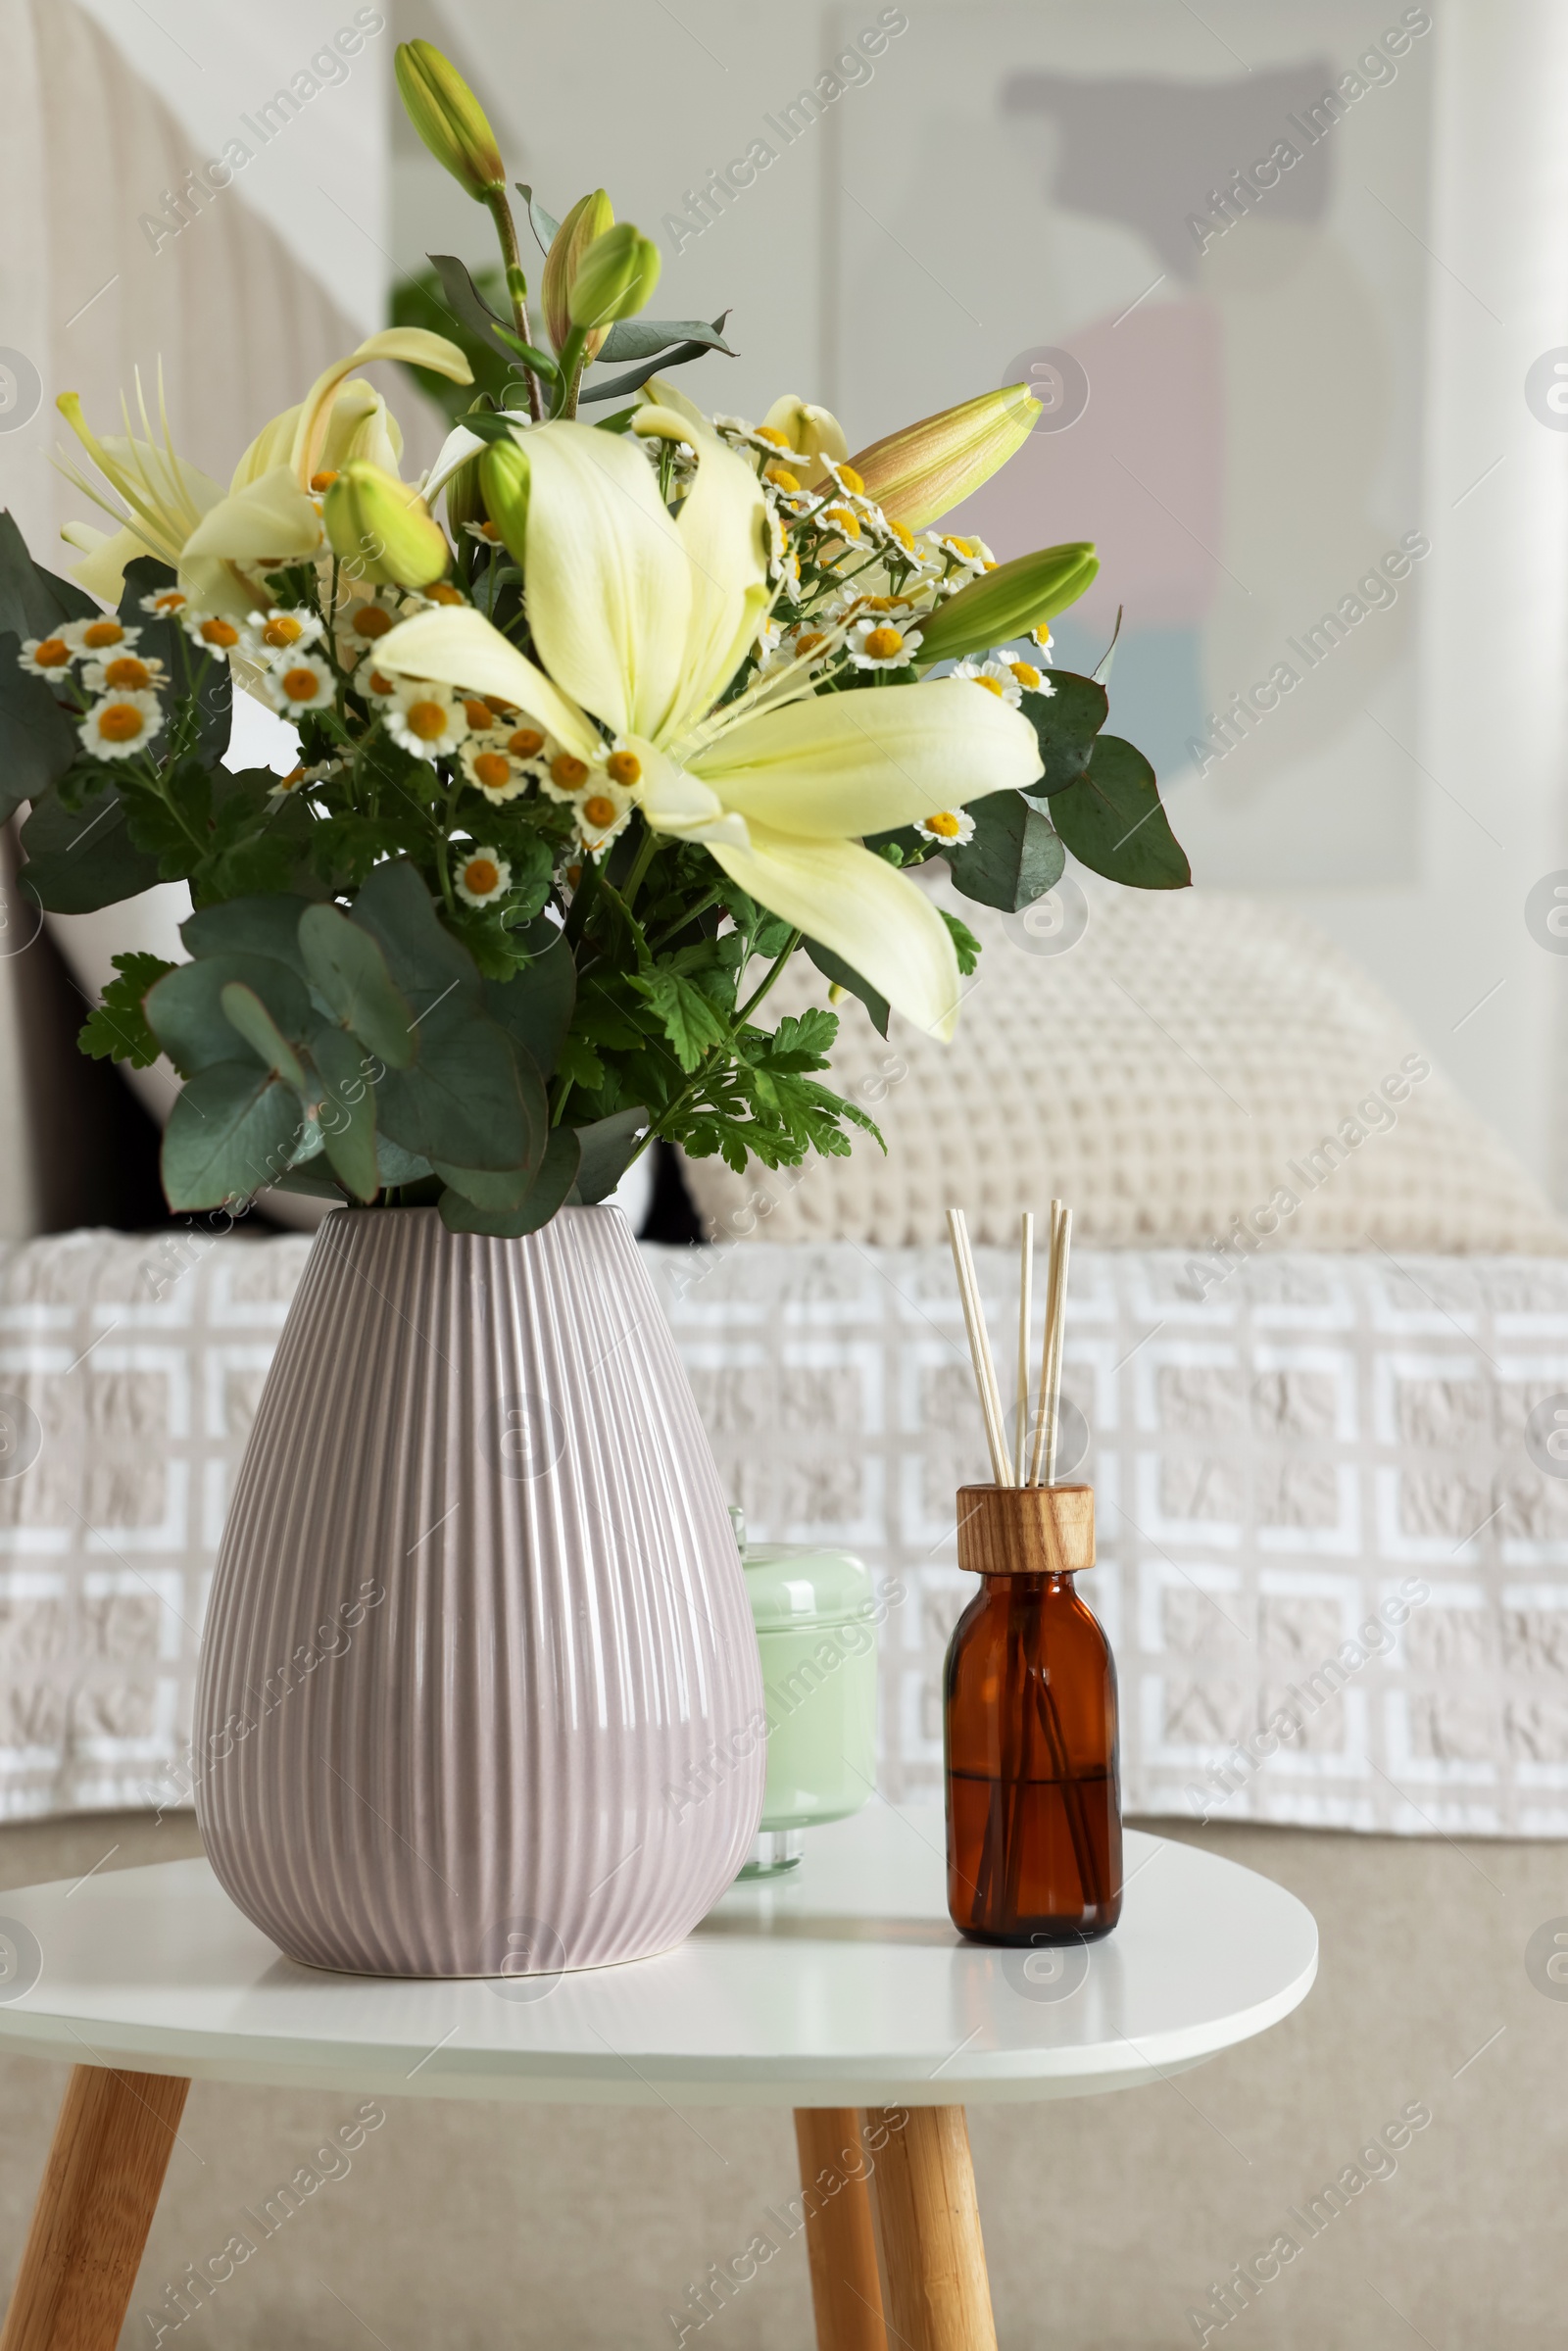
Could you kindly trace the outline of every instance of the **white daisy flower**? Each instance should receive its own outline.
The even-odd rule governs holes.
[[[109,696],[91,706],[77,729],[79,739],[86,750],[100,759],[127,759],[147,747],[158,734],[163,723],[163,711],[156,694],[144,691]]]
[[[837,650],[832,632],[815,621],[786,631],[780,642],[777,666],[798,661],[811,662],[824,660]]]
[[[371,598],[358,602],[337,617],[336,630],[340,641],[347,649],[346,663],[358,658],[359,653],[389,632],[403,615],[388,606]]]
[[[469,906],[482,908],[505,895],[511,888],[511,867],[494,848],[477,847],[460,852],[455,880],[456,893]]]
[[[331,708],[335,700],[335,678],[328,662],[318,654],[297,651],[274,662],[266,676],[266,690],[275,709],[288,717],[296,717],[309,710]]]
[[[85,663],[82,672],[82,683],[94,693],[129,693],[153,691],[168,684],[163,661],[126,653]]]
[[[972,840],[975,829],[975,820],[966,809],[959,809],[936,812],[917,822],[913,828],[922,839],[947,848],[961,848]]]
[[[523,794],[537,778],[540,769],[509,755],[500,736],[486,737],[471,736],[461,748],[459,756],[465,777],[494,805],[502,805]]]
[[[484,522],[467,521],[463,526],[464,533],[489,548],[500,548],[503,544],[501,531],[494,521],[487,518]]]
[[[933,561],[933,549],[930,543],[930,534],[923,534],[918,538],[908,525],[883,514],[880,508],[873,508],[868,514],[873,530],[894,560],[913,565],[918,572],[929,568]]]
[[[776,619],[767,618],[760,626],[753,646],[760,661],[765,661],[778,650],[783,633],[782,626]]]
[[[154,617],[169,618],[177,615],[187,607],[189,600],[185,592],[175,587],[169,587],[154,592],[139,599],[139,609]]]
[[[18,658],[19,665],[27,673],[55,683],[69,676],[73,662],[78,658],[76,650],[61,632],[42,639],[33,638],[23,641]]]
[[[270,803],[280,805],[302,786],[313,785],[342,771],[345,762],[337,759],[322,760],[311,766],[298,765],[287,774],[276,779],[268,796]]]
[[[848,500],[840,497],[811,517],[818,528],[851,542],[857,542],[861,538],[862,528],[861,518]]]
[[[559,803],[574,802],[589,780],[590,770],[586,762],[565,751],[552,746],[545,754],[540,778],[541,788],[546,797]]]
[[[1045,697],[1054,697],[1056,690],[1038,663],[1024,659],[1004,656],[1004,662],[1022,691]]]
[[[1044,623],[1029,632],[1032,641],[1039,651],[1043,661],[1048,665],[1054,665],[1054,640],[1049,624]]]
[[[361,661],[354,674],[353,683],[356,691],[373,705],[382,706],[390,703],[396,696],[400,681],[393,673],[379,671],[375,666],[373,655],[367,655]]]
[[[996,567],[996,560],[988,545],[978,538],[933,533],[938,549],[955,563],[963,567],[975,575]]]
[[[437,606],[460,607],[469,602],[459,589],[449,581],[438,580],[422,590],[415,590],[407,592],[402,611],[406,616]]]
[[[899,622],[890,614],[869,613],[853,623],[847,643],[847,650],[852,666],[868,670],[901,668],[911,661],[922,640],[919,631]]]
[[[577,838],[588,853],[595,856],[618,836],[628,823],[634,803],[632,791],[612,778],[609,761],[604,769],[596,769],[585,789],[572,804]],[[640,764],[633,754],[618,755],[640,776]]]
[[[243,633],[245,652],[258,662],[270,667],[297,649],[305,649],[324,635],[324,624],[317,614],[306,609],[287,609],[272,607],[265,613],[252,613]]]
[[[431,761],[456,753],[471,732],[462,699],[446,686],[426,681],[403,678],[398,681],[393,695],[383,707],[387,731],[400,748]]]
[[[205,652],[225,659],[241,644],[241,632],[233,622],[221,615],[204,614],[188,607],[179,612],[180,623],[189,639]]]
[[[1010,708],[1020,708],[1023,689],[1009,667],[1000,661],[990,658],[980,661],[971,657],[956,664],[953,675],[969,680],[994,694]]]
[[[85,659],[106,658],[116,653],[130,651],[142,633],[139,627],[128,627],[112,614],[104,614],[89,620],[78,620],[67,624],[57,632],[78,657]]]

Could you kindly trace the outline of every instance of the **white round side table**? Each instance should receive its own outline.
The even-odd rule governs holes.
[[[1302,2001],[1316,1974],[1317,1936],[1310,1913],[1280,1886],[1193,1846],[1129,1832],[1123,1921],[1105,1941],[1059,1950],[1006,1950],[962,1942],[947,1918],[942,1812],[875,1803],[856,1818],[810,1835],[805,1864],[784,1879],[736,1885],[682,1947],[622,1968],[475,1981],[399,1982],[326,1975],[289,1962],[230,1904],[203,1860],[185,1860],[0,1895],[0,2043],[74,2065],[3,2333],[0,2351],[115,2351],[191,2079],[534,2102],[789,2105],[795,2109],[819,2351],[994,2351],[995,2338],[963,2106],[1093,2094],[1170,2077],[1267,2029]]]

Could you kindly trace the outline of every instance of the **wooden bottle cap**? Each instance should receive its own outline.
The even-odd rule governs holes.
[[[957,1491],[957,1559],[960,1570],[984,1575],[1075,1573],[1095,1565],[1094,1493],[1090,1485],[1023,1487],[964,1486]]]

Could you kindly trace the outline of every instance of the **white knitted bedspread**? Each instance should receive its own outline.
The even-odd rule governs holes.
[[[1084,1587],[1109,1631],[1119,1665],[1126,1809],[1412,1834],[1568,1836],[1568,1480],[1543,1473],[1524,1443],[1527,1415],[1568,1383],[1568,1265],[1559,1259],[1287,1255],[1254,1258],[1198,1303],[1177,1253],[1084,1252],[1073,1263],[1064,1391],[1090,1431],[1082,1470],[1097,1486],[1101,1565]],[[0,1817],[177,1801],[202,1611],[232,1477],[309,1241],[238,1238],[205,1247],[85,1232],[0,1250]],[[954,1488],[987,1473],[947,1254],[841,1245],[647,1249],[728,1487],[757,1538],[849,1544],[882,1580],[882,1787],[895,1798],[940,1783],[942,1655],[973,1584],[956,1569]],[[980,1252],[1000,1352],[1013,1271],[1003,1251]]]

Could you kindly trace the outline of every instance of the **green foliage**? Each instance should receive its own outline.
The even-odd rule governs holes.
[[[1059,670],[1052,672],[1050,695],[1025,692],[1021,707],[1035,729],[1045,772],[1028,790],[1036,796],[1055,794],[1076,780],[1088,764],[1096,739],[1109,712],[1105,687],[1095,679]]]
[[[157,1060],[163,1049],[148,1023],[142,1004],[148,992],[173,966],[154,954],[138,952],[113,955],[112,963],[119,976],[107,985],[100,1004],[91,1013],[78,1034],[78,1048],[91,1057],[126,1060],[133,1069],[149,1066]]]
[[[976,828],[968,845],[944,852],[956,889],[971,900],[1012,913],[1032,904],[1059,878],[1065,862],[1062,842],[1051,823],[1016,790],[992,793],[974,803],[969,810]]]
[[[1080,861],[1116,882],[1140,889],[1172,889],[1191,885],[1190,864],[1170,829],[1151,763],[1131,745],[1115,737],[1102,737],[1097,743],[1087,771],[1079,780],[1054,798],[1051,810],[1062,839]]]
[[[960,976],[970,976],[978,966],[981,953],[981,943],[961,920],[946,909],[939,909],[954,945]]]
[[[475,395],[484,395],[501,407],[514,405],[518,398],[517,371],[511,355],[490,336],[488,325],[504,313],[505,289],[501,269],[492,267],[471,274],[462,263],[446,257],[432,257],[433,267],[396,281],[391,292],[392,323],[431,330],[460,346],[473,370],[473,386],[459,385],[431,370],[404,364],[404,371],[452,423],[462,421]],[[466,291],[454,302],[454,290],[466,282]]]

